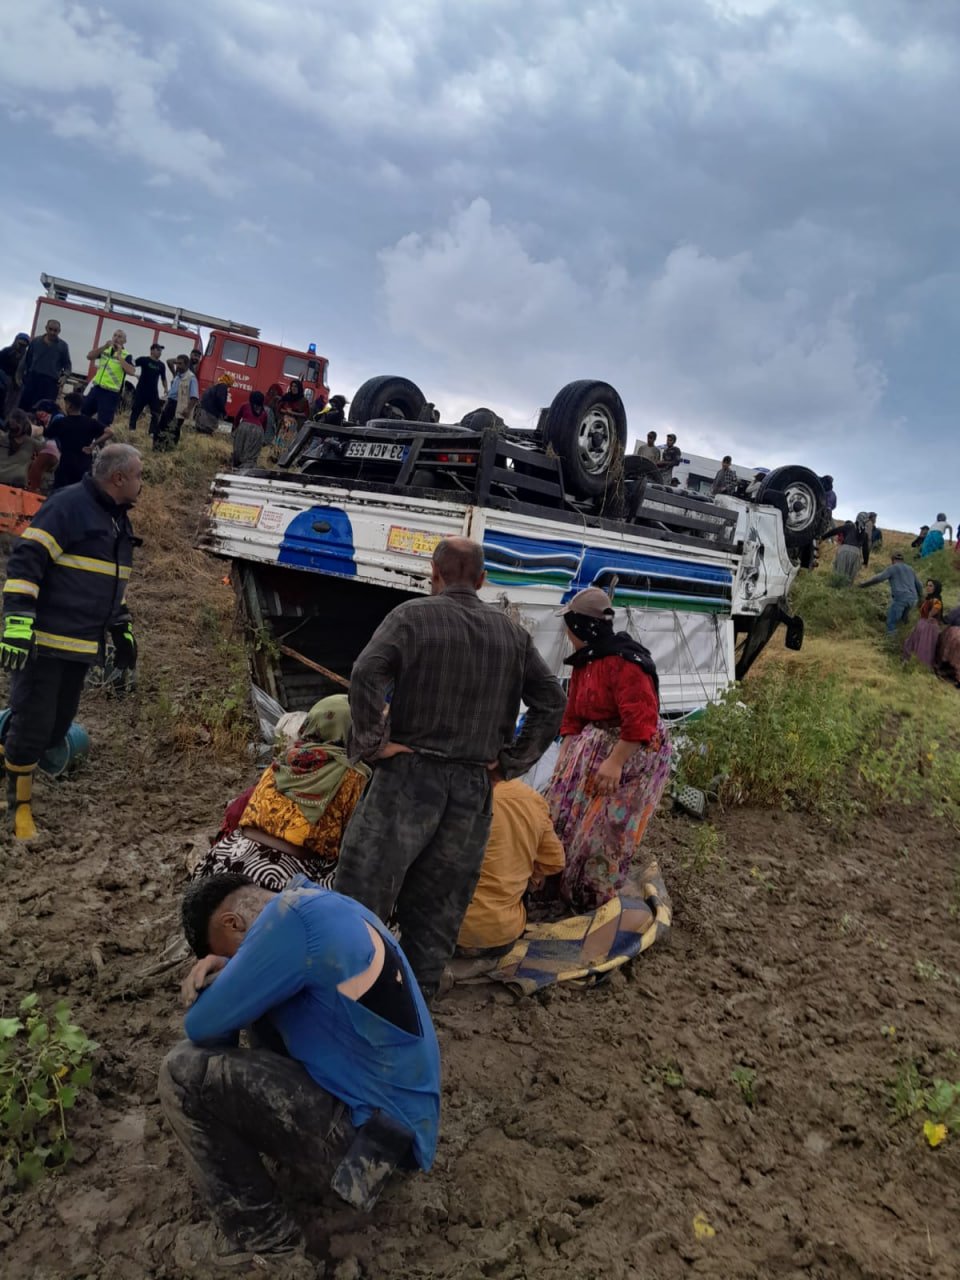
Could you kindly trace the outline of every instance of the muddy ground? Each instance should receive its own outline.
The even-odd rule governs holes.
[[[615,1277],[672,1280],[690,1273],[717,1277],[944,1278],[957,1275],[955,1198],[960,1146],[926,1147],[918,1117],[894,1123],[889,1080],[911,1058],[930,1074],[957,1078],[960,951],[955,923],[952,838],[901,815],[863,822],[851,844],[791,813],[737,812],[719,817],[725,863],[698,874],[684,869],[692,825],[666,815],[651,833],[675,890],[676,922],[672,942],[593,992],[558,990],[526,1001],[485,986],[456,991],[438,1006],[437,1021],[445,1065],[443,1135],[434,1173],[395,1185],[369,1223],[322,1196],[312,1215],[312,1234],[331,1275],[342,1277]],[[144,978],[172,934],[184,858],[245,775],[242,766],[193,765],[188,786],[182,764],[135,779],[112,747],[72,781],[41,785],[38,807],[48,835],[40,848],[3,854],[0,922],[5,1014],[26,991],[68,997],[82,1025],[101,1043],[93,1092],[74,1114],[77,1163],[63,1175],[2,1204],[3,1275],[28,1279],[176,1277],[169,1260],[174,1233],[199,1212],[154,1096],[158,1064],[178,1032],[177,970]],[[98,738],[112,722],[131,764],[137,761],[136,707],[91,698],[83,714]],[[717,1234],[698,1240],[693,1223],[700,1213]]]
[[[960,1140],[930,1150],[922,1138],[922,1116],[895,1120],[892,1082],[910,1061],[926,1076],[960,1079],[960,952],[955,837],[932,821],[902,812],[864,818],[839,832],[798,813],[736,811],[710,815],[724,839],[719,855],[692,866],[696,823],[664,814],[649,833],[675,900],[674,938],[600,988],[521,1000],[488,985],[455,991],[438,1004],[436,1020],[444,1059],[443,1133],[434,1172],[395,1184],[367,1221],[321,1190],[308,1213],[310,1236],[329,1277],[668,1280],[693,1274],[732,1280],[907,1280],[958,1275],[955,1189],[960,1171]],[[153,514],[137,603],[144,653],[143,695],[120,703],[87,694],[81,716],[93,736],[94,753],[84,772],[61,783],[39,782],[36,808],[45,834],[36,846],[0,854],[0,1015],[10,1014],[25,992],[68,998],[78,1022],[99,1042],[94,1082],[72,1115],[77,1159],[65,1173],[22,1195],[0,1197],[0,1274],[19,1280],[175,1280],[171,1245],[178,1228],[201,1214],[156,1101],[156,1078],[162,1055],[179,1034],[178,968],[150,974],[173,935],[186,858],[216,827],[224,803],[253,776],[242,756],[215,756],[209,735],[178,730],[179,708],[202,694],[213,660],[211,637],[232,611],[221,568],[177,549],[175,506]]]

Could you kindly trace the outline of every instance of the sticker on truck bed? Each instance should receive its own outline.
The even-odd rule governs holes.
[[[444,535],[422,530],[412,529],[401,526],[390,526],[387,542],[387,549],[405,552],[416,555],[431,556]]]
[[[214,518],[234,523],[252,526],[256,526],[263,510],[262,505],[243,504],[221,500],[216,500],[211,505],[211,512]]]

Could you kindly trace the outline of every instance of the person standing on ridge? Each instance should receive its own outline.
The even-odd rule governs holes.
[[[637,443],[634,450],[635,455],[643,457],[659,465],[661,460],[661,451],[656,444],[657,432],[652,430],[647,433],[646,444]]]
[[[150,356],[142,356],[133,362],[140,373],[133,395],[129,421],[129,430],[135,431],[144,408],[149,411],[150,431],[153,432],[160,409],[161,399],[159,388],[161,381],[165,398],[168,388],[166,369],[161,356],[164,348],[160,343],[153,343],[150,348]]]
[[[738,474],[732,466],[732,458],[729,454],[722,459],[720,468],[716,474],[711,486],[711,496],[730,495],[735,495],[739,479]]]
[[[4,417],[15,408],[20,385],[20,371],[22,362],[30,342],[29,336],[22,332],[17,334],[12,344],[0,350],[0,419]],[[6,378],[6,385],[2,383]]]
[[[123,330],[118,328],[109,341],[88,352],[87,359],[98,362],[92,385],[83,402],[83,412],[95,418],[105,428],[111,427],[117,411],[124,382],[126,376],[136,376],[137,371],[125,346],[127,335]]]
[[[11,672],[10,715],[4,728],[3,747],[8,797],[8,814],[15,840],[29,839],[37,834],[32,811],[32,788],[35,769],[45,751],[61,742],[75,717],[88,667],[102,661],[107,634],[113,639],[116,670],[133,669],[138,651],[126,600],[135,540],[127,514],[142,490],[142,464],[139,452],[127,444],[110,444],[101,451],[91,476],[49,497],[20,537],[9,558],[3,593],[3,620],[0,635],[0,667]]]
[[[45,399],[56,400],[59,394],[61,379],[72,371],[69,347],[60,337],[61,327],[59,320],[51,318],[46,321],[44,334],[33,339],[26,349],[20,369],[21,387],[19,407],[28,412],[32,410],[38,401]]]

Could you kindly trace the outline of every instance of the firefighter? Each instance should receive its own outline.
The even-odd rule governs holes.
[[[338,394],[330,397],[327,403],[314,415],[316,421],[329,426],[339,426],[345,423],[345,408],[348,402],[343,395]]]
[[[137,647],[125,598],[135,542],[128,516],[142,489],[142,464],[139,452],[128,444],[108,444],[98,456],[91,475],[49,497],[17,542],[9,558],[3,594],[3,622],[0,631],[0,667],[11,672],[10,709],[2,744],[7,783],[8,815],[15,839],[28,839],[37,834],[32,812],[32,788],[35,769],[46,749],[61,743],[75,716],[88,667],[103,661],[106,634],[112,637],[116,670],[130,670],[136,665]]]

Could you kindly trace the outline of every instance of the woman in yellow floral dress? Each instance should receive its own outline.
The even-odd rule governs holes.
[[[300,739],[265,770],[247,798],[235,829],[221,834],[193,874],[194,879],[224,872],[240,872],[263,888],[279,891],[295,874],[303,874],[327,888],[332,885],[342,837],[371,772],[363,763],[351,764],[345,752],[351,723],[347,695],[334,695],[317,702],[305,718]]]

